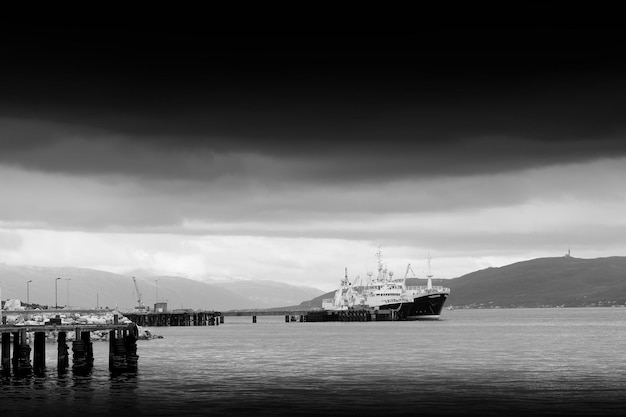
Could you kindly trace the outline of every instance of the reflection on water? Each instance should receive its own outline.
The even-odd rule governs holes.
[[[623,415],[626,401],[626,366],[623,360],[622,346],[626,345],[626,309],[586,309],[455,310],[446,312],[445,319],[437,322],[357,323],[284,323],[283,317],[259,317],[256,325],[248,318],[227,317],[224,326],[192,328],[177,327],[153,329],[164,339],[138,342],[139,372],[114,374],[108,372],[108,343],[94,343],[94,366],[90,374],[81,376],[71,371],[58,375],[54,354],[47,358],[48,368],[44,376],[24,378],[3,377],[0,387],[1,408],[15,415],[99,415],[167,416],[172,415],[314,415],[318,416],[341,415],[502,415]]]

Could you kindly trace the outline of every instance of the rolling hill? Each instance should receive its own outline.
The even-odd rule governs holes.
[[[446,306],[478,308],[513,307],[600,306],[626,305],[626,257],[615,257],[584,259],[565,256],[563,257],[541,258],[516,263],[506,266],[481,270],[452,279],[433,279],[433,285],[448,286],[452,290]],[[330,292],[299,304],[298,308],[321,307],[323,298],[333,298],[334,292]],[[425,285],[426,279],[408,278],[407,285]]]
[[[542,258],[520,262],[497,268],[489,268],[471,273],[446,282],[451,289],[448,305],[482,307],[498,306],[503,307],[579,306],[624,305],[626,301],[626,257],[615,257],[584,259],[566,256],[562,257]]]

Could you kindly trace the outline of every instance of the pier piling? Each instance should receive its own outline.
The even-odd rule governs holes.
[[[127,368],[130,370],[136,370],[139,356],[137,354],[137,349],[138,329],[136,324],[131,323],[125,337],[126,358]]]
[[[46,370],[46,344],[47,336],[56,336],[57,348],[57,368],[60,375],[66,373],[69,366],[68,332],[75,332],[75,337],[71,344],[72,350],[72,369],[75,373],[84,374],[91,372],[94,361],[94,354],[91,331],[108,331],[110,338],[109,367],[129,371],[136,370],[138,359],[136,342],[139,337],[139,331],[136,323],[120,324],[118,315],[113,316],[113,322],[96,324],[88,323],[74,324],[62,323],[61,318],[58,314],[56,317],[36,324],[6,324],[6,315],[0,325],[2,372],[5,376],[13,375],[19,377],[27,376],[31,374],[43,374]],[[19,311],[22,315],[27,316],[35,313],[28,311]],[[27,335],[34,335],[30,347]],[[87,311],[101,315],[102,311]],[[33,354],[31,364],[31,349]],[[118,358],[118,353],[124,357]]]
[[[45,364],[45,356],[46,358],[45,349],[45,341],[46,337],[45,332],[34,332],[34,341],[33,364],[33,369],[35,373],[40,374],[44,372],[46,367]]]
[[[25,329],[21,329],[20,331],[14,333],[14,345],[13,366],[15,375],[21,376],[30,374],[32,371],[32,365],[30,359],[30,355],[31,349],[27,342]]]
[[[65,373],[69,366],[69,348],[66,341],[67,341],[66,332],[64,331],[59,331],[57,338],[57,367],[59,373]]]
[[[91,364],[88,359],[87,344],[85,340],[81,339],[83,333],[77,328],[75,332],[75,339],[72,343],[73,359],[73,363],[72,367],[73,371],[80,373],[85,372],[89,370]]]
[[[11,351],[10,353],[11,345],[11,333],[2,333],[2,351],[1,355],[2,359],[2,370],[4,374],[10,374],[11,364]]]
[[[19,352],[20,342],[19,332],[13,332],[12,335],[13,335],[12,360],[12,366],[14,371],[17,371],[18,367],[17,365]]]

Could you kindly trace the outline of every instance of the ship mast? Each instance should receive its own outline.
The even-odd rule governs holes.
[[[428,290],[432,289],[432,277],[433,275],[431,273],[431,258],[429,253],[427,258],[428,262],[428,266],[427,283],[427,288]]]
[[[382,280],[383,277],[382,276],[383,267],[382,262],[382,255],[381,248],[379,245],[376,255],[378,267],[378,279],[381,280]]]

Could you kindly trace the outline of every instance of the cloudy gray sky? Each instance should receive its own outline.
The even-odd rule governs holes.
[[[626,67],[616,31],[542,28],[437,29],[415,33],[281,32],[252,34],[112,26],[4,26],[2,30],[3,63],[0,73],[0,263],[92,267],[120,272],[142,267],[197,276],[228,276],[276,280],[330,290],[338,283],[346,266],[353,277],[374,268],[374,255],[379,245],[389,268],[402,275],[409,261],[417,273],[424,272],[429,253],[435,276],[453,278],[479,269],[537,257],[561,256],[571,247],[573,257],[626,255],[626,161],[625,120]]]

